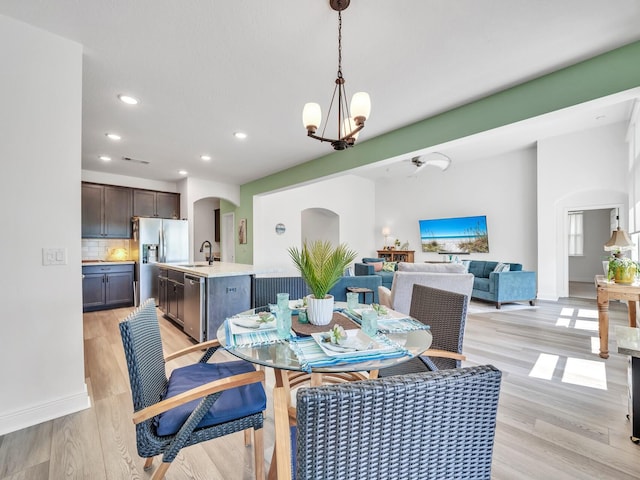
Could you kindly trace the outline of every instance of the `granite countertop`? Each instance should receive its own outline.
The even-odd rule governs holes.
[[[119,261],[97,260],[82,260],[82,266],[106,265],[132,264],[135,264],[135,261],[131,260]]]
[[[640,358],[640,328],[621,326],[616,326],[615,331],[618,348],[618,353],[629,355]]]
[[[233,263],[215,261],[210,265],[206,262],[198,262],[188,263],[184,262],[178,263],[158,263],[159,268],[166,268],[202,277],[208,278],[245,275],[264,273],[269,273],[262,270],[255,269],[253,265]]]

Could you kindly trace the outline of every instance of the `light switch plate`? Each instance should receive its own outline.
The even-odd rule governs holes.
[[[63,265],[67,264],[67,248],[42,248],[42,263],[44,266]]]

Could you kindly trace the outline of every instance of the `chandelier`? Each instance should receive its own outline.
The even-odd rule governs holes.
[[[371,105],[369,95],[364,92],[355,92],[348,109],[345,82],[342,72],[341,62],[342,58],[342,21],[341,12],[349,6],[351,0],[329,0],[332,9],[338,12],[338,67],[334,90],[323,130],[321,135],[316,134],[322,119],[322,113],[319,103],[306,103],[303,110],[303,122],[308,136],[322,142],[330,142],[335,150],[343,150],[354,145],[359,133],[364,127],[366,119],[370,116]],[[327,138],[325,133],[333,105],[337,95],[337,129],[336,138]]]

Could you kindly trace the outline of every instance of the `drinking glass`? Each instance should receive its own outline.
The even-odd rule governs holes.
[[[347,307],[349,310],[353,310],[357,308],[358,308],[359,302],[359,294],[354,292],[347,292],[346,296],[347,300]]]
[[[284,339],[289,338],[292,324],[291,311],[289,307],[289,293],[278,293],[277,298],[276,319],[277,333],[278,337]]]
[[[376,335],[377,331],[377,325],[378,313],[372,309],[362,310],[361,319],[361,328],[364,333],[372,337]]]

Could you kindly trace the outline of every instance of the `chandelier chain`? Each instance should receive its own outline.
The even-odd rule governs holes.
[[[338,77],[341,78],[342,76],[341,66],[342,54],[342,47],[341,42],[342,38],[341,34],[342,26],[342,22],[341,11],[339,11],[338,14],[338,21],[339,19],[338,26]]]

